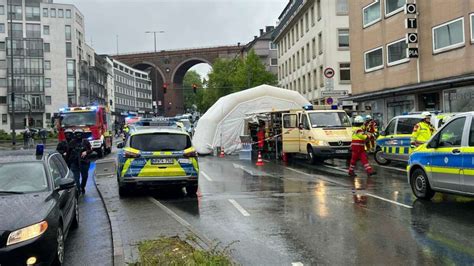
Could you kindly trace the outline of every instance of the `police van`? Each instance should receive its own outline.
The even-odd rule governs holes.
[[[411,114],[397,116],[391,119],[385,129],[381,131],[376,143],[376,151],[374,155],[375,161],[380,165],[387,165],[391,163],[391,161],[407,162],[410,154],[413,150],[411,147],[411,136],[414,126],[424,118],[420,113],[413,113]],[[455,114],[453,113],[432,114],[431,123],[437,130],[439,128]]]
[[[420,146],[410,155],[407,168],[408,180],[413,192],[417,198],[426,199],[431,199],[434,195],[436,191],[443,192],[474,196],[474,112],[455,115],[426,143]]]

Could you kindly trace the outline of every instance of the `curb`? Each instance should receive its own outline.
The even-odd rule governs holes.
[[[112,257],[113,261],[113,265],[118,266],[125,265],[124,258],[124,252],[122,240],[120,234],[119,224],[116,216],[112,211],[111,213],[110,207],[105,200],[99,185],[97,183],[97,178],[95,170],[94,173],[94,183],[100,197],[103,203],[106,210],[107,215],[111,229],[112,239],[112,245],[113,253]]]

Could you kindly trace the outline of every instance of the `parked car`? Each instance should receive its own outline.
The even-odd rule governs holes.
[[[0,157],[0,265],[39,265],[62,264],[64,260],[64,248],[69,229],[78,227],[79,223],[78,195],[74,179],[61,155],[55,152],[44,154],[32,155],[30,151],[3,152]]]
[[[455,116],[445,125],[426,143],[417,148],[410,156],[407,169],[408,175],[408,181],[416,197],[423,199],[431,199],[434,195],[436,191],[465,195],[474,197],[474,111],[469,113],[461,114]]]
[[[118,168],[117,177],[119,188],[119,195],[122,197],[127,195],[132,190],[138,187],[156,187],[169,186],[177,188],[186,187],[187,195],[195,195],[198,188],[198,176],[199,170],[197,154],[192,144],[190,136],[185,132],[180,129],[174,128],[142,128],[132,133],[125,143],[120,143],[118,146],[119,150],[118,155]]]

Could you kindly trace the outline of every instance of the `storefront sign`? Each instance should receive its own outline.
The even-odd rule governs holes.
[[[408,52],[409,58],[417,58],[419,57],[419,53],[418,48],[408,48]]]

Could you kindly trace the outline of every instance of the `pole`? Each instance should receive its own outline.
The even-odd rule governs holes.
[[[116,52],[118,56],[119,53],[119,37],[117,33],[116,38]]]
[[[10,63],[11,71],[11,92],[12,112],[12,117],[11,121],[12,127],[12,144],[14,148],[16,145],[16,135],[15,124],[16,126],[15,117],[15,102],[14,81],[14,76],[13,49],[13,27],[12,29],[13,21],[13,13],[12,4],[11,0],[10,1],[10,6],[9,10],[10,14],[10,51],[11,59]]]
[[[157,40],[156,37],[157,39],[156,34],[157,32],[156,31],[152,32],[154,33],[154,51],[156,54],[157,50]]]

